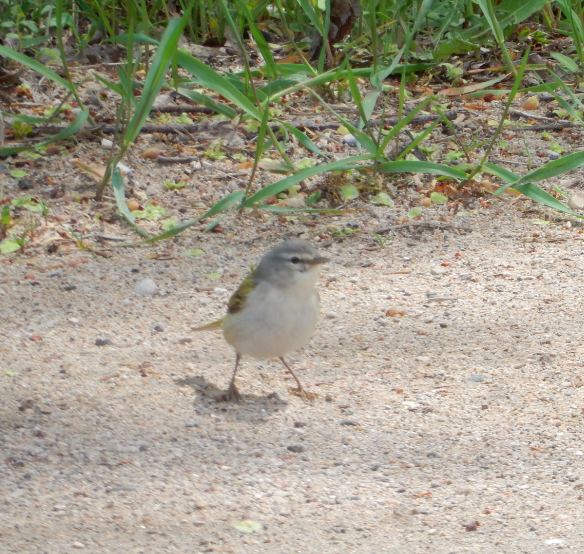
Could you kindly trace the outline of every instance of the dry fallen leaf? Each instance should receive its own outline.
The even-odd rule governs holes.
[[[147,159],[156,160],[161,153],[161,151],[159,148],[151,147],[152,148],[148,148],[140,154],[140,158]]]

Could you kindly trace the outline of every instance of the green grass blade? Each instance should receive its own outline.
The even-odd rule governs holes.
[[[259,204],[255,206],[258,209],[269,211],[277,213],[293,213],[297,212],[310,213],[322,213],[339,214],[343,213],[343,210],[333,209],[302,208],[294,208],[283,206],[271,205],[263,204]]]
[[[307,178],[320,173],[338,170],[349,170],[367,166],[357,163],[363,161],[373,159],[369,153],[364,155],[351,157],[346,159],[321,165],[303,170],[280,181],[265,187],[244,201],[241,206],[243,208],[249,208],[271,196],[276,195]]]
[[[410,152],[416,148],[433,132],[436,127],[445,120],[438,119],[423,130],[399,155],[397,161],[398,161],[406,157],[408,154]]]
[[[353,135],[358,143],[366,149],[369,153],[374,153],[378,150],[378,146],[374,140],[368,135],[353,125],[340,114],[335,111],[330,104],[324,101],[317,93],[313,91],[313,95],[323,104],[323,106],[333,113],[339,120]]]
[[[46,146],[55,142],[66,139],[78,132],[86,122],[89,116],[89,110],[84,110],[79,113],[74,121],[65,129],[48,140],[37,144],[33,146],[24,146],[0,148],[0,156],[8,156],[20,152]]]
[[[195,219],[189,220],[180,224],[175,226],[161,234],[153,237],[150,237],[144,241],[137,243],[127,244],[132,246],[139,245],[154,242],[171,238],[181,233],[186,229],[194,225],[201,220],[197,218]]]
[[[141,33],[133,33],[133,41],[138,42],[150,44],[155,46],[159,46],[159,41]],[[119,43],[123,44],[127,46],[130,42],[130,38],[127,34],[123,34],[106,40],[103,42],[110,42]]]
[[[520,177],[509,170],[495,164],[489,163],[485,163],[483,167],[486,171],[506,182],[511,184],[515,183],[519,181]],[[497,195],[497,193],[494,194]]]
[[[556,176],[584,165],[584,151],[580,151],[563,157],[556,160],[552,161],[537,169],[528,173],[519,179],[517,186],[528,182],[538,181]]]
[[[323,24],[321,20],[318,16],[312,4],[309,0],[296,0],[310,20],[311,23],[321,36],[324,36],[325,30]]]
[[[245,193],[241,190],[237,190],[227,196],[218,202],[208,211],[198,218],[198,220],[202,220],[210,217],[226,210],[227,210],[239,202],[245,197]]]
[[[561,96],[553,93],[549,83],[544,85],[548,87],[546,91],[553,95],[558,104],[564,109],[577,121],[582,122],[582,116]],[[573,102],[581,108],[584,108],[580,100],[564,82],[553,72],[549,71],[556,81],[555,85],[559,86],[566,94],[570,96]]]
[[[74,87],[69,82],[58,75],[48,67],[32,59],[25,55],[1,45],[0,46],[0,55],[11,59],[39,73],[48,79],[60,85],[70,92],[74,93]]]
[[[143,92],[135,112],[127,128],[124,138],[124,144],[128,146],[134,143],[140,131],[150,114],[151,109],[157,96],[165,81],[166,74],[177,48],[178,42],[181,36],[187,21],[185,17],[178,19],[172,19],[169,23],[161,40],[156,53],[153,59],[144,84]]]
[[[251,12],[245,0],[236,0],[238,9],[242,13],[246,20],[252,35],[261,54],[265,62],[265,67],[269,80],[275,80],[279,73],[278,67],[273,58],[269,45],[263,35],[257,27]]]
[[[549,55],[555,59],[569,71],[576,73],[579,69],[577,64],[569,57],[564,55],[557,52],[551,52]]]
[[[113,169],[112,178],[112,186],[117,205],[119,211],[133,229],[142,237],[147,237],[148,235],[145,230],[139,227],[135,223],[135,217],[129,210],[126,203],[123,179],[120,171],[117,167]]]
[[[267,98],[271,98],[271,97],[276,95],[283,90],[295,85],[303,83],[307,81],[307,76],[304,74],[295,73],[280,78],[274,81],[259,89]]]
[[[405,44],[396,54],[393,59],[391,64],[388,67],[382,68],[376,73],[371,75],[370,79],[371,85],[380,90],[382,89],[383,81],[386,78],[395,71],[398,66],[405,51]]]
[[[94,72],[93,74],[95,78],[97,78],[103,84],[118,95],[123,96],[124,92],[123,88],[116,84],[106,79],[100,75]]]
[[[383,155],[388,144],[414,117],[426,107],[428,103],[437,99],[435,96],[428,97],[417,106],[396,124],[384,138],[382,142],[379,146],[377,152],[378,157]]]
[[[533,200],[549,207],[582,219],[584,219],[584,217],[572,211],[572,210],[557,199],[539,187],[531,183],[525,183],[525,184],[513,186],[513,189],[523,194]]]
[[[260,112],[252,102],[226,79],[202,62],[191,56],[179,50],[178,55],[178,64],[193,75],[197,83],[218,93],[250,115],[261,122],[262,116]]]
[[[321,151],[316,145],[306,134],[285,122],[278,120],[277,121],[281,124],[292,134],[296,137],[301,144],[310,151],[325,158],[329,157]]]
[[[402,161],[393,161],[380,164],[376,167],[379,172],[392,173],[426,173],[450,177],[461,180],[467,180],[467,174],[462,171],[445,165],[432,162],[428,162],[411,160],[406,160]]]
[[[224,104],[215,101],[207,95],[194,91],[180,87],[177,90],[178,93],[195,102],[203,105],[231,119],[235,118],[237,116],[237,112],[232,108]]]
[[[16,119],[16,120],[28,123],[35,125],[44,124],[51,122],[60,121],[53,117],[39,117],[29,116],[22,114],[12,114],[8,112],[0,112],[3,116]]]

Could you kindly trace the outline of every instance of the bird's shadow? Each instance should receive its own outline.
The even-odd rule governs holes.
[[[175,380],[175,384],[179,386],[188,386],[194,391],[196,396],[194,401],[196,406],[204,405],[208,408],[224,411],[232,410],[235,407],[240,415],[257,416],[259,409],[262,418],[271,413],[277,412],[281,410],[290,403],[283,399],[275,392],[262,396],[250,394],[242,394],[242,401],[238,402],[232,401],[226,401],[227,390],[218,388],[215,384],[207,380],[202,376],[191,376]]]

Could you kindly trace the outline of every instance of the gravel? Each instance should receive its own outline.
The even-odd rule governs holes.
[[[582,506],[584,495],[582,323],[581,279],[584,260],[580,226],[515,197],[478,210],[470,216],[472,232],[433,228],[402,231],[375,250],[370,238],[379,221],[362,218],[362,232],[318,248],[336,261],[324,266],[320,287],[323,317],[312,341],[288,360],[307,389],[319,396],[312,404],[290,393],[291,379],[275,362],[244,359],[237,376],[243,404],[216,402],[230,380],[235,355],[218,333],[193,333],[191,329],[222,316],[228,297],[253,263],[286,234],[298,234],[298,226],[274,221],[265,224],[260,238],[245,216],[220,233],[196,236],[203,255],[185,258],[181,253],[192,248],[193,236],[186,233],[163,247],[166,258],[153,259],[147,250],[117,250],[107,259],[74,248],[56,255],[3,256],[0,277],[3,329],[0,339],[2,365],[0,457],[1,553],[88,552],[386,553],[474,553],[583,551]],[[167,293],[135,296],[135,267]],[[550,215],[557,219],[544,228],[534,222]],[[302,235],[318,244],[316,233],[302,228]],[[446,213],[442,207],[428,211],[432,218]],[[344,215],[334,221],[346,228]]]

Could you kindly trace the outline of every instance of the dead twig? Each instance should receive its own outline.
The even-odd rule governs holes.
[[[432,221],[416,221],[403,224],[394,225],[389,227],[384,228],[374,231],[378,234],[382,234],[394,231],[398,229],[418,227],[431,227],[443,229],[461,229],[467,231],[471,229],[467,226],[458,226],[454,224]]]

